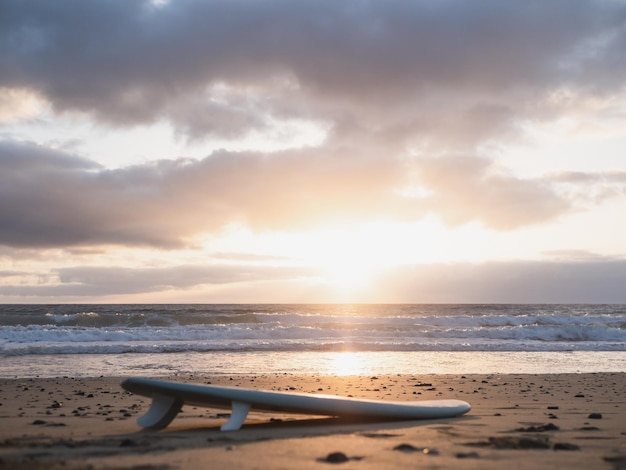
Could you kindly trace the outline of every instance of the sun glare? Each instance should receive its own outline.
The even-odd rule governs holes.
[[[429,227],[408,231],[399,229],[393,224],[377,223],[347,229],[327,230],[306,235],[299,246],[293,244],[294,255],[305,263],[319,268],[325,280],[338,291],[351,292],[361,291],[370,287],[379,273],[391,267],[413,262],[432,262],[438,255],[438,234]]]
[[[217,253],[232,253],[226,263],[265,266],[287,266],[311,268],[303,271],[302,285],[317,288],[335,302],[353,302],[362,301],[379,296],[382,280],[391,271],[400,266],[407,265],[452,262],[480,262],[488,251],[497,248],[479,227],[469,225],[454,229],[447,228],[436,218],[427,217],[419,221],[409,224],[379,222],[350,226],[328,228],[307,232],[277,232],[271,231],[256,233],[243,225],[232,225],[219,236],[198,240],[198,244],[205,246],[209,257]],[[190,259],[196,259],[197,252],[189,252]]]
[[[332,374],[341,376],[354,375],[358,375],[364,370],[364,364],[359,354],[352,352],[340,352],[334,354],[331,358],[331,362],[329,366],[329,370]]]
[[[385,364],[388,364],[391,359],[388,355],[380,351],[371,352],[365,351],[339,351],[337,352],[329,352],[327,357],[324,363],[327,367],[326,372],[331,375],[341,376],[358,375],[362,376],[373,374],[385,368]]]
[[[335,264],[330,264],[325,267],[328,281],[341,290],[354,290],[365,287],[369,282],[374,274],[372,268],[358,264],[354,264],[348,261],[342,261]]]

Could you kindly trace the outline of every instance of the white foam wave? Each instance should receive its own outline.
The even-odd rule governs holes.
[[[64,323],[73,322],[84,318],[91,319],[100,317],[99,313],[93,312],[81,312],[70,314],[57,314],[49,312],[45,314],[45,317],[51,320],[56,323],[62,324]]]

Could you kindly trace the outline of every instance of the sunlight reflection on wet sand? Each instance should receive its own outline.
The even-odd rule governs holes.
[[[572,373],[595,372],[626,372],[626,351],[524,352],[469,352],[431,351],[321,352],[255,352],[170,353],[166,354],[131,354],[7,356],[3,358],[0,367],[0,377],[9,377],[116,376],[161,376],[179,373],[192,373],[209,375],[222,374],[274,374],[333,375],[420,374],[522,373]]]

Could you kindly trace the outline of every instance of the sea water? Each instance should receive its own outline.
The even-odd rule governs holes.
[[[352,305],[338,304],[308,305],[224,305],[202,304],[156,305],[65,304],[61,305],[0,305],[0,377],[113,376],[139,375],[154,376],[182,373],[214,374],[265,373],[339,374],[497,373],[626,372],[626,305]]]

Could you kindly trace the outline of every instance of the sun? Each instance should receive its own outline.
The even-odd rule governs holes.
[[[349,261],[341,261],[343,262],[329,263],[324,269],[328,281],[339,290],[350,291],[361,289],[366,287],[371,281],[374,273],[372,268],[359,263],[353,263]]]
[[[316,235],[315,243],[311,244],[304,258],[306,263],[318,268],[322,278],[337,292],[354,293],[365,289],[371,285],[376,275],[385,264],[392,260],[388,257],[381,259],[380,250],[373,246],[370,240],[348,231],[332,231]]]
[[[220,239],[208,239],[201,242],[212,252],[236,253],[240,251],[256,255],[253,261],[259,265],[283,266],[303,268],[301,278],[303,285],[317,289],[320,295],[331,294],[334,301],[363,301],[377,297],[383,287],[385,277],[399,267],[409,265],[448,262],[461,260],[466,261],[461,252],[468,244],[472,246],[472,256],[481,256],[476,241],[477,237],[466,229],[458,234],[452,233],[436,219],[428,218],[408,224],[381,221],[350,225],[330,226],[298,232],[270,231],[256,233],[244,226],[234,226]]]
[[[346,233],[324,234],[318,238],[315,251],[310,250],[307,254],[307,262],[319,268],[321,274],[326,280],[337,288],[354,289],[365,286],[371,279],[378,261],[373,252],[361,243],[358,238]]]

